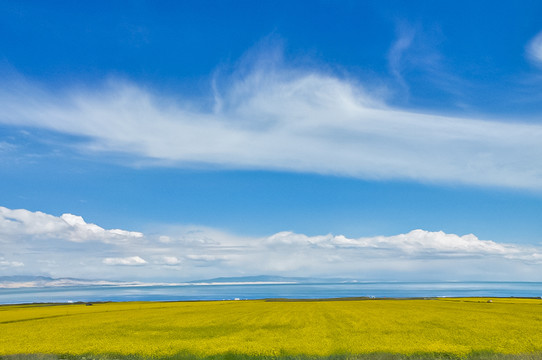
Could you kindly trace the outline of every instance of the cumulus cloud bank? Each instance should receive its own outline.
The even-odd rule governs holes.
[[[75,145],[88,150],[132,154],[134,159],[155,161],[161,165],[176,166],[202,164],[239,169],[260,169],[318,173],[372,179],[406,179],[421,181],[485,185],[537,189],[542,189],[542,125],[520,123],[516,118],[506,122],[414,112],[391,107],[382,99],[352,79],[342,78],[316,71],[299,71],[278,66],[256,67],[252,71],[233,77],[223,89],[215,94],[216,105],[211,109],[178,96],[159,95],[130,82],[114,81],[94,90],[68,89],[62,92],[48,91],[34,84],[18,82],[4,85],[0,89],[0,123],[15,126],[35,127],[82,137]],[[531,47],[534,54],[538,54],[538,42],[534,41]]]
[[[0,266],[6,274],[37,274],[61,277],[72,276],[126,280],[191,280],[219,276],[271,274],[298,276],[341,276],[360,279],[445,280],[455,279],[480,280],[490,279],[535,280],[542,268],[542,248],[500,243],[478,239],[474,234],[460,235],[418,230],[400,235],[353,238],[332,234],[313,236],[286,231],[265,237],[243,237],[203,227],[180,227],[169,229],[167,235],[150,235],[122,230],[105,230],[74,215],[55,216],[43,213],[1,207],[0,215]],[[88,236],[88,229],[99,235]]]
[[[433,232],[417,229],[405,234],[401,234],[393,236],[382,236],[352,239],[341,235],[310,236],[288,232],[280,232],[266,239],[267,243],[272,245],[276,244],[334,249],[362,249],[368,252],[377,251],[382,254],[386,252],[409,257],[432,257],[491,256],[497,256],[509,259],[542,261],[540,250],[508,244],[500,244],[493,241],[481,240],[472,234],[460,236],[455,234],[447,234],[441,231]]]
[[[33,212],[23,209],[13,210],[0,206],[0,234],[7,236],[24,236],[49,239],[54,238],[75,242],[96,241],[107,243],[120,242],[125,242],[131,239],[144,237],[142,233],[126,231],[117,229],[106,230],[94,224],[87,224],[82,217],[70,214],[64,214],[58,217],[40,212]]]

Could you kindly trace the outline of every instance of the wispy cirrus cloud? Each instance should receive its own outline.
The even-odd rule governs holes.
[[[405,52],[410,48],[414,40],[415,34],[415,29],[411,27],[407,27],[404,25],[399,27],[399,34],[397,38],[391,47],[388,53],[388,64],[390,72],[395,78],[403,88],[408,89],[408,86],[406,82],[403,77],[404,57]]]
[[[528,57],[530,58],[530,60],[537,64],[542,64],[542,32],[540,32],[529,42],[526,49]]]
[[[497,186],[541,190],[542,184],[542,125],[523,123],[517,119],[507,121],[420,113],[391,107],[354,81],[314,71],[301,71],[278,67],[257,68],[242,77],[234,78],[219,95],[221,106],[212,110],[182,99],[159,95],[130,82],[112,81],[102,87],[91,90],[70,89],[62,92],[46,91],[35,85],[5,84],[0,91],[0,123],[15,126],[35,127],[82,137],[72,144],[87,152],[117,152],[131,155],[133,160],[144,160],[167,166],[186,166],[191,163],[239,169],[260,169],[316,173],[372,179],[405,179],[415,181]]]
[[[60,277],[73,276],[88,278],[104,278],[114,280],[191,280],[226,275],[230,276],[268,274],[292,276],[338,276],[362,279],[408,280],[493,279],[495,275],[502,279],[535,279],[542,267],[542,248],[482,240],[471,234],[463,235],[449,234],[439,231],[415,230],[399,235],[354,238],[332,234],[313,236],[286,231],[263,237],[244,237],[204,227],[181,227],[162,229],[167,235],[143,235],[135,237],[126,236],[126,241],[100,242],[101,248],[92,240],[74,242],[56,223],[64,218],[37,212],[27,212],[40,220],[40,225],[48,229],[47,238],[36,237],[31,222],[24,222],[14,230],[8,221],[22,211],[3,208],[0,214],[0,239],[1,247],[0,266],[6,274],[36,274]]]
[[[5,152],[14,151],[12,150],[16,149],[16,145],[13,144],[5,141],[0,141],[0,153]]]

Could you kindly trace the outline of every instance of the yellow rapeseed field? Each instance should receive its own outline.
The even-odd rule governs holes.
[[[512,299],[449,299],[424,300],[307,301],[291,302],[243,301],[185,302],[156,303],[148,302],[106,303],[87,306],[80,304],[47,306],[19,305],[0,306],[0,355],[24,353],[83,354],[103,354],[108,353],[150,355],[158,356],[185,353],[203,356],[231,353],[254,355],[311,355],[354,354],[384,352],[409,354],[418,352],[464,354],[474,351],[492,351],[500,353],[519,353],[542,352],[542,300]]]

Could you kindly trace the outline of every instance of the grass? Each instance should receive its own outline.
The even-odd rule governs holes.
[[[18,305],[0,306],[0,358],[8,360],[30,359],[35,360],[78,359],[123,360],[158,359],[248,360],[255,359],[284,360],[377,360],[430,359],[515,360],[542,359],[542,299],[497,299],[469,298],[465,299],[397,300],[293,301],[242,301],[154,303],[144,302],[59,305],[54,306]]]

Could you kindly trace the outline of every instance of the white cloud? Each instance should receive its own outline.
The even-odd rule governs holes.
[[[40,212],[33,212],[23,209],[12,210],[4,207],[0,207],[0,235],[33,236],[39,238],[54,238],[67,240],[75,242],[98,241],[106,243],[115,242],[126,242],[143,237],[143,233],[126,231],[117,229],[106,230],[94,224],[87,224],[82,217],[70,214],[64,214],[58,217]]]
[[[81,218],[74,215],[58,217],[44,213],[0,208],[0,266],[6,275],[17,274],[44,274],[59,277],[78,277],[91,279],[170,281],[193,280],[224,276],[267,274],[271,275],[332,277],[339,276],[361,279],[444,280],[456,279],[473,280],[536,280],[542,270],[542,248],[480,239],[473,234],[461,235],[419,230],[397,235],[353,238],[348,236],[331,234],[312,236],[286,231],[263,237],[244,237],[205,227],[164,227],[152,236],[140,234],[134,238],[128,236],[126,241],[112,241],[100,231],[96,241],[75,241],[65,234],[72,234],[65,226],[88,225]],[[132,232],[117,230],[123,236]],[[110,266],[116,266],[113,273]],[[24,218],[28,221],[14,220]]]
[[[156,259],[155,263],[160,264],[173,266],[171,265],[179,265],[181,262],[181,260],[174,256],[161,256],[154,259]]]
[[[167,243],[166,244],[171,242],[171,238],[170,237],[165,235],[161,235],[160,237],[159,235],[159,241],[163,243]]]
[[[131,256],[133,257],[115,258],[104,258],[102,262],[107,265],[120,265],[135,266],[147,264],[147,261],[138,256]]]
[[[542,32],[540,32],[531,40],[527,46],[527,53],[529,57],[533,62],[537,63],[542,64]]]
[[[186,258],[190,260],[206,262],[214,262],[218,261],[225,260],[228,258],[225,256],[221,256],[205,254],[190,254],[185,256],[187,257]]]
[[[4,141],[0,141],[0,153],[5,152],[7,153],[8,152],[12,151],[17,148],[17,146],[11,143]]]
[[[405,52],[410,48],[414,39],[415,33],[414,29],[403,26],[400,29],[398,38],[393,44],[389,51],[388,56],[388,62],[391,73],[404,88],[408,88],[402,75],[403,67],[403,56]]]
[[[501,244],[491,241],[478,239],[475,235],[471,234],[461,236],[454,234],[447,234],[441,231],[431,232],[418,229],[405,234],[401,234],[387,237],[383,236],[351,239],[341,235],[337,236],[330,235],[310,237],[306,235],[289,232],[278,233],[268,238],[267,242],[272,245],[279,244],[283,246],[290,246],[294,245],[306,247],[316,247],[328,249],[360,249],[385,251],[401,255],[430,257],[485,256],[492,255],[510,259],[527,260],[539,259],[542,254],[542,249],[537,249],[508,244]]]
[[[542,125],[522,123],[513,117],[505,121],[420,113],[391,107],[355,81],[321,73],[270,67],[251,71],[245,77],[233,78],[217,97],[220,106],[210,110],[182,98],[159,96],[132,83],[113,81],[104,87],[93,90],[70,89],[62,93],[45,91],[34,85],[6,84],[0,90],[0,123],[41,128],[84,137],[89,141],[76,144],[86,150],[128,153],[138,159],[173,166],[184,166],[195,163],[240,169],[262,169],[320,173],[372,179],[407,179],[421,181],[542,189]]]
[[[8,261],[3,258],[0,258],[0,268],[4,268],[4,267],[8,268],[17,267],[23,267],[24,265],[24,263],[19,261]]]

